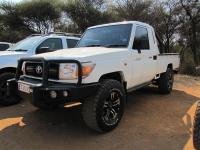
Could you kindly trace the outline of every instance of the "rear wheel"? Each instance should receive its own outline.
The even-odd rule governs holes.
[[[195,115],[194,119],[193,134],[193,143],[196,150],[200,150],[200,102],[198,102]]]
[[[158,84],[159,92],[162,94],[167,94],[171,93],[173,86],[174,78],[174,74],[172,69],[168,68],[166,72],[162,74],[161,75],[159,79],[158,80]]]
[[[20,97],[15,95],[16,96],[7,96],[7,80],[14,78],[15,74],[14,73],[6,72],[8,73],[4,73],[0,75],[0,104],[6,106],[17,104],[20,100]],[[14,93],[16,92],[14,91],[13,91]]]
[[[108,132],[112,130],[117,127],[122,117],[124,112],[125,100],[125,92],[123,87],[121,83],[115,80],[108,79],[108,80],[103,81],[100,88],[95,96],[88,99],[84,101],[82,108],[83,107],[82,113],[83,117],[83,118],[87,126],[94,130],[101,132]]]

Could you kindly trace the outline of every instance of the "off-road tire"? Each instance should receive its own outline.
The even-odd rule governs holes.
[[[17,95],[7,96],[7,80],[11,79],[15,77],[15,74],[10,72],[6,72],[8,73],[4,73],[0,74],[0,104],[6,106],[8,106],[16,104],[20,102],[21,98],[18,96]],[[15,93],[15,91],[12,92]]]
[[[162,94],[170,94],[173,88],[174,76],[173,70],[169,68],[168,68],[166,72],[161,74],[160,78],[158,80],[158,84],[159,92]]]
[[[119,82],[115,80],[109,79],[102,81],[100,87],[95,96],[89,98],[84,101],[82,107],[82,113],[83,119],[88,127],[99,132],[108,132],[112,130],[118,126],[119,122],[120,122],[124,112],[125,103],[126,99],[126,94],[123,85]],[[113,110],[116,110],[115,112],[118,112],[116,121],[112,124],[109,125],[104,122],[106,122],[104,118],[103,120],[103,114],[105,111],[104,109],[106,108],[105,106],[108,100],[108,99],[110,95],[112,100],[112,96],[113,92],[116,92],[117,95],[115,95],[117,97],[115,98],[120,97],[120,103],[116,103],[119,105],[117,109],[117,111],[116,108]],[[107,109],[110,109],[107,107],[106,112],[107,111],[108,113]],[[114,95],[113,97],[114,100]],[[110,102],[113,103],[115,102]],[[113,107],[114,108],[114,104]]]
[[[200,102],[198,102],[197,105],[196,112],[194,118],[193,133],[193,143],[196,150],[200,150]]]

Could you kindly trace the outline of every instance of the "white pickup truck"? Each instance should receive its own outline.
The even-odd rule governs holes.
[[[19,88],[14,94],[25,93],[31,96],[31,103],[35,106],[41,109],[50,109],[60,105],[72,102],[82,102],[82,115],[85,122],[92,129],[102,132],[106,132],[110,131],[116,127],[120,121],[123,115],[126,100],[127,92],[134,90],[153,83],[158,85],[159,91],[164,94],[168,94],[172,91],[173,83],[173,75],[179,68],[179,54],[160,54],[154,30],[150,25],[144,23],[133,21],[128,22],[123,22],[101,25],[88,28],[75,49],[69,50],[58,51],[50,53],[42,54],[29,58],[24,58],[19,61],[16,78],[8,82],[8,94],[10,94],[13,89]]]
[[[17,66],[18,60],[21,58],[31,56],[37,54],[48,52],[52,52],[52,51],[74,47],[80,39],[80,38],[75,37],[77,36],[76,34],[68,33],[51,33],[46,35],[42,34],[34,34],[17,43],[9,48],[5,51],[1,51],[0,54],[0,104],[5,105],[10,105],[15,103],[19,101],[15,98],[14,100],[12,97],[7,97],[6,94],[6,84],[7,80],[13,78],[15,74]]]

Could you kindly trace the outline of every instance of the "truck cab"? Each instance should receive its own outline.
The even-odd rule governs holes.
[[[19,61],[16,78],[8,82],[8,93],[11,93],[12,89],[18,89],[16,92],[11,94],[20,95],[20,93],[25,93],[31,97],[31,103],[36,107],[42,109],[51,109],[70,102],[82,102],[82,112],[83,118],[87,126],[97,131],[104,132],[110,131],[117,127],[123,115],[127,94],[129,92],[153,83],[158,86],[160,93],[165,94],[171,93],[174,79],[173,76],[179,66],[179,54],[160,54],[157,41],[153,27],[145,23],[134,21],[129,21],[127,22],[122,22],[100,25],[88,28],[85,32],[75,48],[70,50],[65,50],[36,55],[29,58],[24,58]]]

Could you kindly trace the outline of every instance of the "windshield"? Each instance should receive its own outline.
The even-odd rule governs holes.
[[[33,36],[35,37],[30,37],[20,41],[8,49],[8,51],[27,51],[32,48],[33,44],[34,46],[36,42],[37,44],[38,40],[42,37],[40,36]]]
[[[77,47],[91,47],[95,46],[112,47],[124,47],[122,48],[128,47],[129,42],[132,28],[132,24],[123,24],[119,25],[116,25],[108,26],[93,28],[87,30],[78,44]]]

